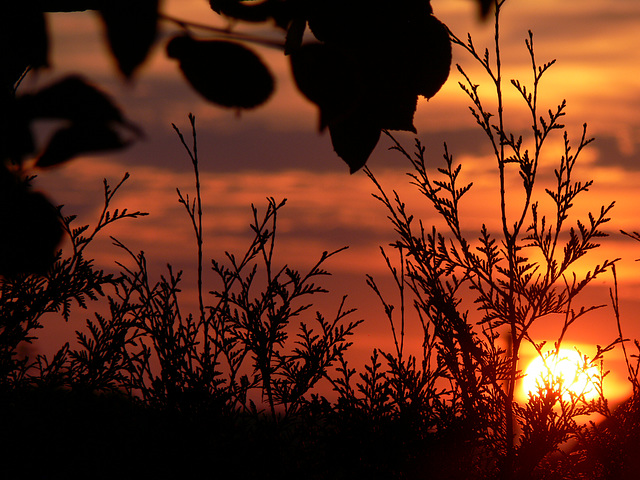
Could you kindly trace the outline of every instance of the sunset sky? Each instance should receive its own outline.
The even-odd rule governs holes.
[[[344,293],[349,294],[349,306],[359,308],[356,317],[365,319],[353,351],[368,354],[373,346],[388,347],[391,336],[383,312],[364,280],[367,273],[384,283],[387,271],[378,249],[394,239],[392,228],[381,205],[371,197],[373,186],[362,171],[350,176],[347,166],[333,153],[328,134],[317,134],[317,110],[293,86],[287,60],[280,50],[255,48],[276,77],[276,92],[266,105],[241,114],[209,105],[188,87],[174,61],[166,58],[164,45],[176,28],[165,22],[161,41],[132,83],[121,81],[106,50],[97,16],[89,13],[51,15],[52,69],[27,80],[25,89],[36,88],[68,73],[80,73],[111,94],[131,120],[144,128],[146,138],[123,152],[77,159],[63,167],[41,173],[36,184],[69,214],[79,214],[79,222],[94,222],[102,202],[102,178],[115,185],[126,171],[132,174],[114,206],[149,211],[150,217],[120,222],[107,231],[93,252],[101,267],[115,269],[114,260],[125,260],[123,253],[111,245],[108,234],[116,237],[134,251],[144,250],[155,275],[163,273],[167,262],[187,273],[184,298],[189,303],[194,281],[195,244],[184,208],[178,204],[175,189],[193,193],[193,174],[189,160],[171,126],[173,122],[189,137],[188,112],[196,114],[202,177],[206,258],[221,258],[224,251],[241,252],[249,237],[250,203],[264,210],[266,196],[289,200],[280,217],[277,260],[303,270],[314,264],[324,250],[351,247],[325,265],[334,275],[325,283],[333,292],[318,306],[331,316]],[[511,0],[504,6],[502,21],[502,49],[509,128],[516,133],[527,132],[529,118],[517,93],[507,82],[514,77],[529,85],[532,67],[523,41],[532,29],[538,63],[558,59],[542,81],[542,112],[566,99],[568,103],[565,125],[576,146],[584,123],[596,140],[584,153],[576,172],[581,180],[595,179],[594,187],[576,203],[575,213],[581,218],[616,200],[602,248],[581,262],[587,270],[606,259],[620,257],[618,271],[625,337],[640,338],[637,294],[640,288],[640,246],[618,232],[640,230],[638,211],[640,175],[640,3],[636,0],[577,0],[528,2]],[[420,100],[414,123],[434,165],[441,165],[443,141],[463,168],[462,178],[475,184],[462,206],[466,230],[475,238],[481,225],[498,226],[497,170],[489,149],[468,110],[469,100],[457,85],[461,78],[454,66],[448,82],[432,100]],[[383,136],[368,164],[386,190],[398,190],[425,225],[442,224],[431,207],[417,197],[405,176],[410,166],[404,158],[387,150],[391,143]],[[477,46],[491,46],[493,23],[478,21],[475,3],[468,0],[433,0],[433,13],[461,38],[470,32]],[[586,355],[595,353],[595,344],[606,345],[618,336],[610,304],[584,319],[567,336],[565,347],[577,346]],[[203,0],[166,0],[161,10],[180,19],[225,26]],[[491,103],[488,81],[461,48],[454,47],[454,62],[462,65]],[[550,178],[562,152],[561,133],[550,139],[540,178]],[[625,375],[619,353],[614,353],[606,366],[612,370],[610,397],[620,399]],[[607,303],[612,278],[610,274],[597,280],[584,302]],[[546,319],[539,329],[540,339],[555,340],[560,326]],[[413,134],[397,134],[407,149],[412,149]]]

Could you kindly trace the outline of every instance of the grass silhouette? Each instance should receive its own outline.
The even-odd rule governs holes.
[[[277,220],[284,203],[269,198],[263,212],[252,205],[252,240],[241,254],[230,253],[210,265],[219,283],[208,295],[203,280],[203,238],[199,164],[195,117],[190,116],[192,143],[174,126],[194,169],[195,194],[177,193],[192,228],[197,248],[198,312],[183,313],[178,296],[183,274],[170,268],[158,279],[150,278],[146,257],[114,239],[115,245],[129,253],[130,263],[119,263],[119,274],[104,273],[85,257],[86,247],[113,222],[143,216],[145,212],[111,209],[111,202],[128,177],[113,187],[104,182],[104,208],[94,227],[74,225],[74,216],[60,216],[71,245],[46,274],[0,278],[0,421],[3,431],[1,467],[8,478],[299,478],[322,479],[373,478],[503,479],[635,478],[639,467],[634,455],[638,445],[638,364],[620,337],[599,348],[584,368],[597,364],[618,344],[623,348],[634,396],[612,412],[602,388],[606,372],[601,366],[596,381],[599,397],[591,401],[578,394],[563,396],[560,380],[549,378],[522,404],[515,400],[523,344],[531,344],[541,357],[547,347],[534,338],[530,328],[541,318],[556,315],[562,331],[551,349],[560,350],[567,331],[599,306],[579,304],[580,295],[593,280],[613,271],[612,301],[620,327],[615,260],[605,262],[580,276],[572,270],[574,263],[597,247],[613,203],[582,221],[572,219],[574,199],[585,194],[593,182],[575,180],[575,163],[590,142],[585,127],[575,147],[561,123],[566,107],[564,100],[553,110],[537,105],[540,80],[554,62],[538,64],[531,32],[524,43],[532,64],[532,84],[511,81],[532,116],[530,137],[510,133],[505,118],[499,27],[502,1],[495,8],[495,43],[491,50],[478,50],[470,37],[463,41],[451,33],[452,40],[480,64],[488,75],[496,110],[491,112],[479,86],[459,67],[473,116],[493,149],[500,202],[500,230],[483,226],[475,239],[467,236],[460,201],[473,193],[472,185],[461,183],[461,168],[446,144],[442,165],[433,169],[419,140],[411,153],[389,134],[394,149],[411,163],[410,180],[445,222],[442,232],[413,217],[397,193],[388,194],[370,169],[366,171],[396,233],[392,255],[381,249],[397,291],[397,309],[371,276],[366,278],[388,319],[394,347],[390,352],[375,348],[361,373],[349,364],[346,353],[357,337],[358,320],[343,297],[338,310],[329,315],[312,311],[314,297],[327,291],[321,285],[326,263],[339,251],[322,253],[308,272],[275,264]],[[53,356],[23,354],[26,345],[36,340],[46,315],[57,314],[70,321],[73,303],[86,310],[94,300],[107,303],[108,313],[96,314]],[[550,137],[563,132],[552,186],[539,185]],[[423,334],[421,351],[410,351],[405,342],[407,322],[417,322]],[[520,179],[520,203],[513,201],[509,186],[513,177]],[[321,381],[331,385],[337,398],[330,403],[318,387]],[[596,412],[606,418],[599,424],[582,424],[583,415]],[[550,198],[552,209],[543,212],[541,197]],[[473,300],[477,308],[470,310],[462,300]]]

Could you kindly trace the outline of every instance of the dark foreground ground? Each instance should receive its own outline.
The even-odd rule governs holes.
[[[319,401],[303,414],[291,419],[277,421],[267,416],[206,414],[190,415],[151,408],[119,396],[109,395],[98,396],[66,391],[32,389],[3,393],[0,405],[1,444],[0,449],[0,478],[11,479],[254,479],[452,479],[497,478],[496,462],[471,443],[455,435],[419,436],[412,434],[415,426],[396,420],[373,422],[361,415],[338,414],[327,405]],[[629,423],[637,413],[628,406],[618,412],[618,421],[590,429],[585,441],[585,448],[544,458],[530,478],[543,479],[579,478],[592,479],[640,479],[640,429],[637,422]]]

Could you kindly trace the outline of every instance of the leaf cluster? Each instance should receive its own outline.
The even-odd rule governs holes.
[[[320,108],[319,130],[328,129],[335,150],[353,172],[364,166],[384,129],[416,131],[412,123],[418,96],[432,97],[447,79],[451,61],[451,47],[446,27],[433,16],[430,4],[406,0],[391,7],[359,1],[271,0],[256,3],[239,0],[209,0],[213,15],[229,20],[229,29],[187,22],[162,14],[158,0],[86,0],[68,1],[48,0],[7,5],[0,20],[0,45],[4,46],[0,60],[0,183],[23,183],[30,167],[45,168],[56,166],[82,155],[125,148],[143,135],[140,129],[126,118],[108,96],[75,73],[29,94],[20,95],[17,90],[28,72],[50,67],[50,41],[46,17],[53,13],[95,11],[105,33],[105,42],[119,72],[130,80],[161,41],[158,34],[161,21],[177,27],[166,44],[166,55],[176,60],[187,82],[208,101],[227,108],[250,109],[267,102],[275,87],[270,69],[248,45],[255,43],[281,49],[290,58],[293,76],[302,94]],[[1,198],[0,224],[4,231],[18,232],[5,239],[6,251],[29,250],[38,259],[31,262],[12,262],[10,255],[0,261],[0,275],[10,275],[14,272],[35,273],[48,268],[60,241],[60,227],[51,213],[50,202],[40,194],[4,189],[7,193]],[[236,23],[263,24],[279,33],[278,41],[235,32]],[[36,145],[33,132],[36,123],[54,120],[57,127],[44,145]],[[479,0],[481,16],[487,16],[491,2]],[[34,235],[48,239],[40,245],[34,245]]]

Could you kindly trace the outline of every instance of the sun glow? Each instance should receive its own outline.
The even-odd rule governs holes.
[[[530,393],[536,395],[541,389],[552,388],[561,391],[564,401],[570,401],[572,396],[576,398],[584,394],[584,399],[588,401],[596,398],[598,393],[594,383],[599,377],[598,368],[590,364],[588,360],[574,350],[561,349],[557,352],[553,351],[548,352],[541,356],[537,356],[528,366],[522,383],[523,393],[527,399]]]

